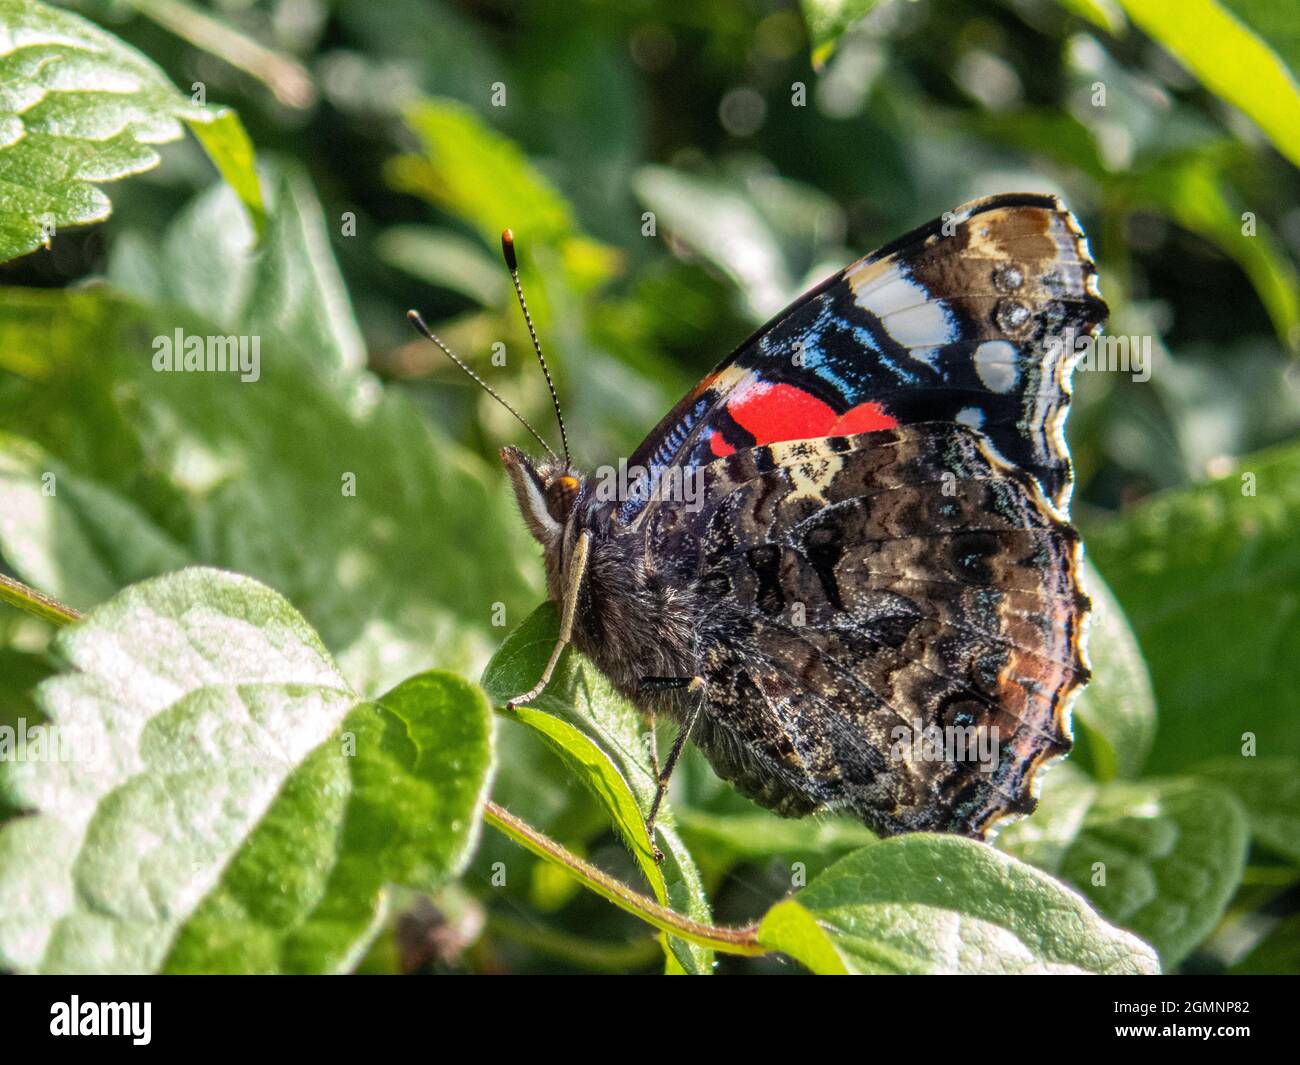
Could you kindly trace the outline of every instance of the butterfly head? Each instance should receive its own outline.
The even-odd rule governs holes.
[[[553,548],[561,542],[564,528],[577,500],[583,483],[566,462],[556,457],[536,463],[517,448],[508,446],[501,449],[500,456],[509,474],[519,507],[529,530],[544,548]]]
[[[563,530],[578,498],[583,483],[571,470],[569,446],[559,400],[524,297],[519,275],[513,234],[507,228],[502,234],[502,252],[534,350],[546,381],[558,424],[563,454],[562,458],[525,418],[493,389],[484,379],[445,345],[429,328],[417,310],[408,311],[408,317],[418,332],[433,343],[458,367],[523,425],[546,451],[549,459],[539,463],[530,459],[516,447],[502,447],[500,455],[510,475],[522,514],[532,534],[545,547],[549,563],[563,541]]]

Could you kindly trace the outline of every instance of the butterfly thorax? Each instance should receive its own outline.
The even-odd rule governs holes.
[[[699,611],[695,586],[671,579],[648,564],[644,528],[622,526],[616,520],[614,504],[598,499],[592,481],[562,462],[535,463],[514,448],[502,452],[525,524],[543,548],[549,598],[558,605],[563,602],[578,538],[585,532],[588,537],[588,558],[574,620],[573,643],[605,673],[619,692],[640,708],[680,716],[682,699],[673,693],[645,693],[640,685],[642,677],[693,677],[698,671],[693,625]]]

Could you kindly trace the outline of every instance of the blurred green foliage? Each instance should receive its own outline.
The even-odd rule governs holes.
[[[521,275],[552,362],[578,459],[588,465],[629,454],[661,412],[740,339],[788,300],[855,256],[975,196],[1016,189],[1063,194],[1092,236],[1114,333],[1152,338],[1151,376],[1080,371],[1069,432],[1076,464],[1074,511],[1095,564],[1092,659],[1098,677],[1078,706],[1079,753],[1053,771],[1042,811],[1003,835],[1000,848],[1075,886],[1112,923],[1147,939],[1167,970],[1298,971],[1299,842],[1293,795],[1299,696],[1287,669],[1300,656],[1300,59],[1293,12],[1270,0],[1198,0],[1195,20],[1158,0],[542,3],[321,0],[217,2],[218,35],[185,4],[87,2],[67,5],[135,47],[176,87],[153,85],[143,119],[162,125],[112,142],[119,161],[69,185],[100,213],[61,214],[50,247],[0,265],[0,557],[9,572],[85,608],[127,585],[193,562],[251,574],[288,598],[318,632],[354,690],[370,698],[431,666],[474,675],[541,596],[540,566],[493,466],[496,447],[525,441],[515,421],[412,335],[404,312],[419,306],[449,344],[544,431],[550,404],[496,248],[509,225],[517,235]],[[659,968],[661,952],[643,950],[644,926],[485,832],[461,884],[435,895],[434,919],[453,933],[431,954],[412,953],[395,914],[365,967],[480,971]],[[689,756],[673,793],[679,835],[666,884],[648,881],[681,911],[734,923],[759,917],[793,887],[817,881],[806,901],[834,900],[860,861],[870,872],[948,842],[892,843],[878,864],[861,827],[837,821],[782,823],[748,804]],[[502,723],[493,797],[567,845],[636,884],[646,865],[626,850],[628,797],[645,805],[647,750],[636,721],[573,662],[572,698],[548,707],[560,723]],[[1021,878],[1024,911],[977,927],[1017,933],[1037,963],[1119,968],[1149,964],[1099,921],[1098,938],[1064,954],[1032,948],[1036,911],[1064,889],[992,852],[954,855],[976,896],[999,876]],[[855,901],[836,954],[798,906],[772,910],[765,925],[805,965],[859,964],[863,937],[883,950],[889,905],[943,905],[880,873],[877,896]],[[154,374],[145,354],[154,335],[259,332],[264,342],[261,381]],[[39,714],[28,692],[55,668],[49,631],[11,611],[0,612],[0,721]],[[197,140],[176,141],[200,84],[209,102]],[[0,159],[11,146],[2,139],[22,109],[0,91]],[[669,967],[704,968],[704,953],[674,943]],[[721,969],[783,970],[781,960],[720,960]],[[76,146],[46,144],[43,159],[81,158]],[[252,139],[262,177],[260,192],[247,180]],[[66,222],[113,214],[103,226],[66,230]],[[357,492],[339,506],[341,476],[354,474]],[[1093,863],[1106,861],[1113,879],[1098,886]]]

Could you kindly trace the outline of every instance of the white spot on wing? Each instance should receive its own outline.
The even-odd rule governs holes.
[[[967,407],[960,410],[955,417],[955,421],[976,430],[981,430],[984,420],[984,413],[978,407]]]
[[[907,276],[899,266],[882,272],[854,289],[857,304],[878,317],[889,335],[900,345],[910,348],[940,347],[956,339],[954,324],[944,304],[928,292],[924,287]]]
[[[1004,339],[982,342],[976,349],[974,355],[974,363],[976,374],[984,385],[991,390],[998,393],[1010,392],[1015,386],[1019,374],[1018,351],[1014,345]]]

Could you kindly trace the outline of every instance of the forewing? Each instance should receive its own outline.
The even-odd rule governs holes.
[[[983,431],[996,455],[1032,476],[1058,509],[1067,504],[1071,480],[1063,429],[1077,338],[1095,335],[1106,313],[1087,243],[1075,219],[1055,197],[1023,193],[973,202],[912,232],[830,278],[753,335],[669,412],[633,455],[629,466],[646,470],[618,509],[619,521],[631,524],[653,509],[655,480],[670,468],[694,469],[751,446],[794,440],[842,436],[935,420],[961,424]]]

